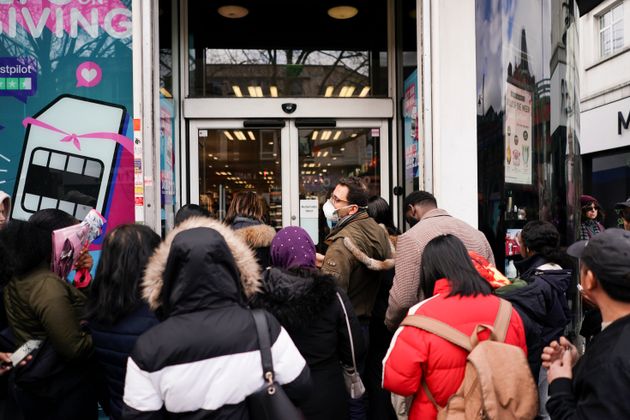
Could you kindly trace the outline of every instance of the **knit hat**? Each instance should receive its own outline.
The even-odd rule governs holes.
[[[303,228],[295,226],[290,226],[282,229],[277,233],[271,243],[271,249],[270,249],[272,265],[276,267],[285,269],[296,268],[315,268],[315,246],[310,236]]]

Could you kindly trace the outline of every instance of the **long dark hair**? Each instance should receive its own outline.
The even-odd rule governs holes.
[[[393,214],[391,208],[385,199],[379,196],[371,196],[368,201],[368,207],[367,211],[369,216],[373,218],[376,222],[385,226],[390,235],[400,235],[400,231],[395,227],[393,220]]]
[[[527,223],[523,228],[521,232],[521,238],[526,248],[543,257],[549,262],[556,263],[563,267],[571,265],[570,261],[566,253],[559,247],[560,238],[560,234],[554,225],[550,222],[534,220]]]
[[[440,279],[447,279],[451,287],[451,293],[447,296],[467,296],[488,295],[492,293],[492,289],[488,282],[482,278],[474,267],[464,244],[455,236],[448,234],[438,236],[430,241],[424,248],[421,265],[422,269],[422,288],[425,298],[433,296],[435,283]]]
[[[0,261],[2,268],[0,271],[0,282],[4,285],[10,281],[12,277],[24,277],[33,270],[42,267],[49,266],[52,249],[51,231],[47,229],[43,229],[30,222],[18,220],[11,220],[0,232],[0,242],[2,245],[2,257]]]
[[[147,226],[131,224],[119,226],[107,233],[103,243],[102,250],[88,304],[88,317],[103,324],[112,325],[137,308],[141,301],[140,294],[140,285],[144,270],[149,258],[160,242],[160,237]]]

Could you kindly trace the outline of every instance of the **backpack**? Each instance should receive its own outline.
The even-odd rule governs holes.
[[[504,343],[512,312],[512,306],[508,301],[501,299],[499,309],[493,326],[478,324],[470,337],[458,330],[436,319],[419,315],[410,315],[405,318],[401,325],[419,328],[436,335],[468,351],[464,378],[460,387],[449,399],[445,407],[438,406],[423,377],[422,385],[426,394],[438,411],[438,420],[474,420],[483,419],[518,420],[533,419],[538,413],[538,393],[525,354],[519,347]],[[489,340],[479,341],[478,334],[484,330],[489,330],[491,334]]]

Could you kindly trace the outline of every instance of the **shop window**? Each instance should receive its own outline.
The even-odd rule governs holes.
[[[622,49],[624,44],[623,4],[619,4],[603,14],[599,16],[599,29],[600,51],[600,56],[604,57],[614,53]]]

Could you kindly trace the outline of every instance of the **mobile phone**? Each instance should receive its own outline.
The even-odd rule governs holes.
[[[39,348],[43,342],[43,340],[31,339],[26,342],[15,351],[10,357],[11,362],[14,368],[22,361],[31,353]]]

